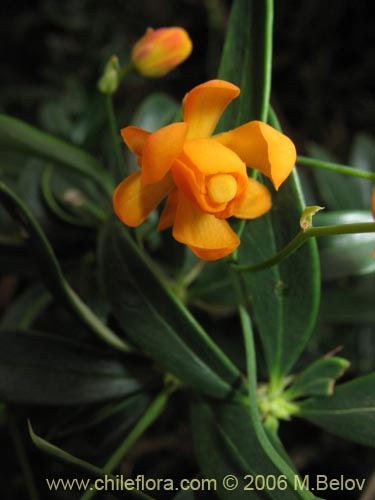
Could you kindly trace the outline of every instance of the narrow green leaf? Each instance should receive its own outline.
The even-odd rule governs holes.
[[[49,442],[36,434],[33,429],[30,422],[28,422],[30,435],[33,443],[40,451],[50,456],[57,461],[66,465],[75,470],[78,470],[85,473],[90,477],[103,479],[104,481],[108,478],[113,479],[115,485],[116,476],[106,473],[100,468],[88,462],[78,458]],[[153,500],[153,498],[146,494],[135,490],[115,491],[115,490],[110,493],[119,498],[132,498],[136,500]]]
[[[0,332],[0,399],[7,402],[21,404],[65,405],[84,404],[101,401],[107,401],[134,393],[142,389],[146,383],[151,383],[150,376],[146,377],[141,367],[137,368],[136,363],[127,360],[126,365],[115,358],[110,358],[99,351],[79,342],[74,342],[55,335],[29,331],[5,330]]]
[[[113,190],[113,182],[110,176],[95,159],[83,151],[55,137],[40,131],[29,125],[17,119],[4,115],[0,115],[0,151],[13,151],[22,152],[28,155],[53,161],[57,165],[77,171],[90,178],[111,197]]]
[[[223,119],[220,123],[220,130],[225,130],[254,119],[265,121],[267,120],[271,82],[272,46],[273,0],[234,0],[232,7],[226,39],[219,71],[219,78],[229,81],[239,86],[241,90],[241,96],[233,102],[225,113]]]
[[[47,286],[53,295],[73,313],[82,322],[96,335],[108,344],[117,349],[123,351],[128,351],[129,347],[96,316],[87,306],[74,291],[64,277],[61,269],[52,248],[39,225],[25,205],[7,186],[0,182],[0,200],[11,216],[17,220],[27,232],[28,236],[28,240],[32,247],[35,259],[41,274],[45,281]]]
[[[172,292],[167,288],[155,267],[132,240],[127,230],[117,222],[107,225],[101,239],[100,260],[107,291],[116,319],[133,342],[152,357],[166,370],[171,372],[185,384],[207,394],[217,397],[227,397],[240,383],[240,375],[237,369],[211,339]]]
[[[254,500],[269,499],[279,500],[314,499],[313,495],[306,490],[299,490],[292,474],[293,481],[279,470],[265,453],[256,434],[251,425],[249,410],[245,405],[241,404],[221,402],[210,404],[200,401],[195,401],[192,406],[191,411],[193,438],[198,460],[203,473],[208,478],[215,478],[217,482],[217,494],[223,499],[250,499]],[[276,484],[265,487],[256,488],[250,477],[258,475],[265,477],[275,476]],[[229,475],[234,476],[238,481],[238,486],[231,490],[225,487],[225,478]]]
[[[333,393],[335,381],[344,374],[347,369],[349,368],[350,364],[346,359],[335,356],[320,359],[314,362],[299,374],[285,393],[284,396],[293,399],[303,396],[319,396],[332,395]]]
[[[341,385],[336,388],[332,396],[310,399],[303,402],[299,403],[299,411],[297,415],[317,425],[334,434],[346,439],[368,446],[375,446],[375,372]]]

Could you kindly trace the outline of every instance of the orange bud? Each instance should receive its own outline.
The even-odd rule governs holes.
[[[188,34],[183,28],[177,27],[171,27],[169,28],[160,28],[155,30],[148,28],[145,34],[133,47],[131,57],[133,63],[137,70],[143,75],[147,77],[161,77],[183,62],[190,54],[192,50],[192,43]]]

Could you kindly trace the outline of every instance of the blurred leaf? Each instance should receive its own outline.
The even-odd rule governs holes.
[[[22,404],[66,405],[90,403],[100,401],[104,401],[126,396],[142,389],[144,383],[140,377],[142,373],[141,367],[137,369],[137,363],[128,359],[122,363],[115,358],[110,358],[99,351],[90,347],[85,344],[38,332],[10,330],[0,331],[0,398],[7,402]]]
[[[165,126],[173,121],[177,113],[180,109],[180,104],[166,94],[160,93],[153,93],[145,98],[140,104],[132,118],[131,123],[132,125],[143,129],[152,132],[160,128]],[[134,172],[139,170],[136,156],[128,150],[126,152],[127,160],[127,164],[130,171]]]
[[[349,154],[349,164],[366,171],[371,172],[375,172],[375,146],[374,139],[372,136],[360,133],[355,136],[353,143],[352,142]],[[363,179],[358,179],[358,183],[362,198],[361,208],[368,208],[372,192],[372,183],[369,182]]]
[[[88,154],[81,150],[53,136],[40,131],[21,121],[4,115],[0,115],[0,151],[13,151],[22,152],[28,155],[49,160],[63,168],[72,169],[93,180],[100,187],[104,189],[108,196],[111,196],[113,189],[113,182],[110,176],[96,160]]]
[[[251,499],[255,500],[268,499],[282,500],[305,499],[314,499],[313,495],[309,491],[297,491],[294,484],[287,480],[285,475],[273,464],[277,451],[273,451],[274,456],[267,456],[252,426],[249,411],[244,405],[233,403],[220,403],[209,405],[201,401],[193,403],[191,412],[193,439],[199,464],[205,477],[217,479],[217,494],[224,499]],[[268,477],[274,477],[276,481],[276,489],[271,488],[257,489],[254,484],[250,486],[250,475]],[[223,479],[230,474],[239,480],[239,485],[231,491],[223,487]],[[294,481],[295,474],[291,474],[292,481]],[[277,487],[277,480],[282,481]],[[252,486],[254,490],[249,489]]]
[[[250,0],[235,0],[232,5],[227,34],[219,71],[219,78],[229,81],[239,86],[242,94],[229,107],[220,123],[220,131],[224,131],[251,120],[258,119],[266,121],[267,117],[270,88],[270,78],[272,47],[273,2],[269,0],[264,1]]]
[[[319,314],[319,320],[325,323],[362,325],[367,324],[375,325],[375,312],[374,307],[375,283],[373,275],[368,275],[358,279],[349,281],[348,283],[339,283],[326,284],[322,291],[322,299]]]
[[[174,498],[173,496],[173,500],[195,500],[196,497],[195,496],[194,492],[191,490],[187,490],[183,491],[180,491]]]
[[[48,439],[54,440],[80,433],[95,427],[95,432],[100,433],[102,428],[107,435],[105,441],[109,442],[115,433],[117,443],[120,435],[121,437],[135,422],[145,410],[150,402],[150,396],[144,392],[139,392],[126,397],[124,400],[106,403],[102,406],[97,407],[89,406],[77,407],[77,413],[72,413],[72,406],[59,408],[59,413],[53,421],[51,426],[48,429]]]
[[[284,395],[290,399],[294,399],[303,396],[319,396],[332,395],[334,390],[334,385],[336,380],[343,375],[350,365],[349,361],[343,358],[334,356],[332,357],[326,357],[315,361],[299,374],[296,377]]]
[[[47,286],[53,295],[74,314],[78,320],[87,327],[104,342],[121,351],[128,351],[129,347],[109,328],[103,323],[81,299],[70,286],[64,276],[51,246],[44,234],[41,228],[27,208],[19,198],[6,186],[0,182],[0,200],[9,213],[19,222],[26,232],[34,252],[34,257],[43,278]]]
[[[223,261],[206,262],[202,270],[187,292],[188,302],[192,305],[208,312],[215,317],[221,317],[231,315],[236,310],[237,306],[236,296],[232,292],[232,285],[229,274],[227,263]]]
[[[38,283],[29,287],[20,295],[15,298],[4,313],[1,319],[0,324],[0,329],[20,328],[25,329],[30,328],[34,322],[38,317],[52,301],[52,296],[45,288],[45,287]]]
[[[311,399],[298,403],[299,407],[299,416],[319,426],[332,433],[341,437],[358,443],[367,446],[375,446],[375,372],[341,385],[336,388],[332,396]]]
[[[317,203],[323,205],[329,210],[343,210],[348,209],[356,210],[369,207],[369,200],[364,204],[361,187],[363,180],[338,173],[318,168],[313,168],[312,172],[316,181],[321,198],[317,198]],[[335,158],[318,145],[312,144],[308,148],[308,152],[311,157],[321,160],[335,162]]]
[[[144,99],[131,120],[133,125],[151,132],[153,132],[170,123],[180,108],[180,103],[166,94],[160,93],[153,93]]]
[[[364,233],[362,234],[352,234],[333,236],[319,239],[319,245],[321,264],[322,279],[326,281],[351,276],[356,276],[368,274],[375,271],[375,260],[372,255],[375,248],[375,235],[372,233]],[[316,215],[314,219],[314,226],[334,225],[367,222],[374,222],[370,212],[362,211],[356,211],[342,211],[321,213]]]
[[[166,370],[171,372],[185,384],[207,394],[217,397],[227,397],[240,383],[240,375],[238,371],[225,355],[211,339],[172,292],[166,286],[158,271],[132,240],[128,232],[117,221],[107,225],[101,237],[100,260],[107,291],[116,319],[132,341],[159,363]]]
[[[106,212],[109,211],[108,200],[104,200],[83,177],[70,172],[63,175],[50,165],[44,169],[41,184],[41,188],[45,203],[54,215],[70,225],[85,227],[95,227],[108,216]]]

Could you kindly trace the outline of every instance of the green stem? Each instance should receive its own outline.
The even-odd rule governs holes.
[[[110,130],[116,158],[115,167],[113,174],[116,182],[120,182],[124,178],[126,174],[125,168],[124,161],[119,140],[119,129],[117,125],[113,105],[113,99],[111,94],[106,94],[107,114],[110,127]]]
[[[8,426],[15,450],[23,475],[25,482],[29,495],[30,500],[39,500],[39,496],[33,474],[31,466],[29,462],[25,448],[12,412],[8,408],[6,414],[7,412],[7,420]]]
[[[168,400],[168,398],[171,392],[171,389],[167,389],[160,394],[159,394],[146,410],[143,415],[132,430],[103,467],[103,471],[106,473],[112,473],[115,468],[119,465],[128,451],[147,429],[161,414]],[[89,500],[95,496],[97,490],[88,490],[82,495],[81,500]]]
[[[316,159],[306,157],[302,156],[297,156],[297,164],[302,165],[310,166],[324,169],[332,171],[338,173],[370,180],[375,182],[375,173],[365,171],[360,169],[347,166],[331,162],[323,161]]]
[[[263,95],[262,93],[263,98],[261,107],[260,120],[266,122],[268,114],[271,89],[272,71],[272,51],[273,29],[273,10],[274,12],[273,0],[266,0],[266,4],[265,9],[266,9],[265,22],[264,37],[263,41],[264,45],[264,63],[263,68],[264,72]]]
[[[238,265],[232,264],[233,270],[237,272],[252,272],[261,270],[276,265],[291,255],[308,239],[312,237],[330,236],[347,234],[370,233],[375,232],[375,222],[369,222],[367,223],[360,223],[346,224],[334,226],[330,226],[312,227],[303,231],[300,231],[288,244],[275,255],[269,259],[254,265]]]

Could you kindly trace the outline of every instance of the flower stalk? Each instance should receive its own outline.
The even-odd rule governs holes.
[[[271,267],[280,263],[291,255],[308,239],[312,237],[332,236],[348,234],[370,233],[375,232],[375,223],[370,222],[366,223],[357,223],[332,226],[311,227],[307,229],[302,229],[287,245],[271,258],[254,265],[242,265],[232,264],[233,270],[237,272],[256,272]]]

